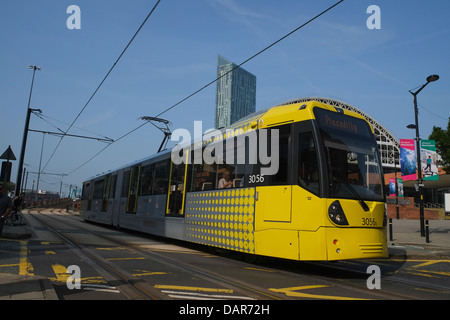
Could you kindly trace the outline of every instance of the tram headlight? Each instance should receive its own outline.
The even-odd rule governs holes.
[[[344,212],[339,201],[337,200],[330,205],[328,212],[330,218],[332,222],[338,225],[348,225],[348,222]]]

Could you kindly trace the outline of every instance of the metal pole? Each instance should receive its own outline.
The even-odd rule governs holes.
[[[389,221],[389,231],[390,241],[393,241],[393,231],[392,218],[390,218]]]
[[[39,190],[39,186],[41,171],[41,167],[43,151],[45,138],[45,133],[43,133],[42,143],[41,150],[39,166],[37,182],[37,190]]]
[[[30,91],[27,110],[27,114],[26,118],[24,131],[22,144],[21,153],[18,166],[18,172],[16,182],[15,196],[20,194],[20,190],[23,171],[23,166],[25,154],[29,124],[30,120],[30,116],[33,109],[30,109],[30,106],[35,75],[36,70],[40,71],[40,67],[38,67],[36,65],[28,67],[33,69],[33,73]]]
[[[425,236],[424,214],[423,199],[423,187],[422,172],[421,163],[420,142],[419,129],[418,118],[417,95],[425,86],[425,84],[419,91],[414,94],[414,101],[415,119],[416,139],[417,161],[418,178],[419,196],[420,219],[420,223],[421,237]]]
[[[420,151],[420,140],[419,131],[418,116],[417,97],[418,93],[422,90],[431,82],[437,81],[439,79],[439,75],[434,74],[427,77],[427,82],[423,85],[414,93],[409,91],[414,97],[415,121],[416,136],[417,156],[418,181],[419,193],[420,219],[421,237],[425,236],[424,219],[423,196],[423,186],[424,186],[422,178],[421,158]]]
[[[397,171],[396,164],[396,158],[394,159],[395,175],[395,187],[396,193],[395,191],[396,199],[396,218],[398,219],[400,218],[399,211],[399,204],[398,199],[399,195],[398,188]]]

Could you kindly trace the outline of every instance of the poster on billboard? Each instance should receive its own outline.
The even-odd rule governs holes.
[[[416,167],[416,162],[415,139],[400,139],[400,153],[401,175],[403,180],[417,180]]]
[[[396,196],[396,192],[395,179],[393,178],[389,178],[389,196]]]
[[[396,189],[395,178],[390,178],[389,181],[389,196],[396,196]],[[398,195],[399,197],[403,197],[403,180],[401,179],[397,179]]]
[[[400,197],[404,197],[403,184],[403,179],[397,179],[398,189],[398,196]]]
[[[421,140],[421,167],[424,180],[439,180],[438,174],[437,161],[437,156],[436,151],[435,140]]]

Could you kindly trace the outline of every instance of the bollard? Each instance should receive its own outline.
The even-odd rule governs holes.
[[[425,222],[425,227],[426,239],[426,243],[430,243],[429,236],[429,222],[427,219]]]
[[[389,231],[390,241],[393,241],[393,235],[392,222],[392,218],[390,218],[389,221]]]

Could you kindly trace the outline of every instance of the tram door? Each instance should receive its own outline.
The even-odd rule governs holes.
[[[138,190],[139,181],[140,173],[140,166],[134,166],[136,167],[132,167],[130,172],[128,193],[127,202],[127,207],[126,212],[129,213],[136,213],[137,206]]]
[[[183,217],[184,215],[184,206],[186,190],[186,183],[188,179],[187,175],[189,170],[187,169],[188,165],[186,163],[182,163],[177,165],[172,162],[171,163],[170,179],[168,197],[167,203],[166,214],[169,215]]]

